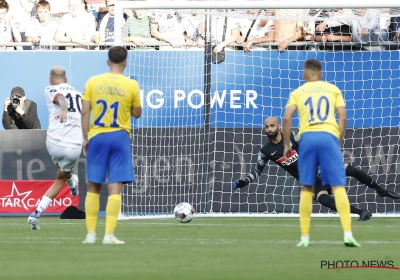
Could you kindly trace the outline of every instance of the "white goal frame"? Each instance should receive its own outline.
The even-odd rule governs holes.
[[[390,0],[384,0],[365,3],[365,0],[355,0],[351,1],[345,0],[327,1],[318,3],[310,0],[301,1],[293,0],[275,0],[271,1],[183,1],[116,1],[115,6],[115,45],[123,45],[122,38],[123,20],[123,9],[154,9],[158,10],[169,9],[201,9],[205,10],[212,9],[297,9],[320,8],[327,8],[329,9],[342,8],[400,8],[400,2],[394,3],[396,1]],[[195,214],[195,217],[248,217],[272,217],[276,218],[285,217],[299,217],[299,214],[257,213],[259,214],[237,213],[219,213],[211,212],[206,214]],[[120,214],[119,219],[149,219],[174,218],[171,214],[135,216],[127,216]],[[312,217],[337,217],[340,215],[331,213],[325,214],[312,214]],[[373,217],[399,217],[399,214],[388,214],[374,213]],[[352,217],[357,217],[359,215],[351,214]]]

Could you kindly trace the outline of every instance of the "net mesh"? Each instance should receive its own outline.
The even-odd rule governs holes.
[[[343,23],[357,21],[370,12],[364,9],[344,11],[338,10],[272,10],[252,12],[245,10],[236,11],[210,10],[211,26],[214,18],[224,18],[226,14],[230,19],[228,30],[233,30],[237,24],[241,29],[242,37],[247,33],[246,27],[255,19],[267,22],[264,34],[274,33],[273,38],[281,38],[286,31],[282,27],[282,22],[288,27],[295,25],[294,33],[303,29],[303,40],[289,43],[289,49],[282,52],[277,51],[280,41],[275,39],[259,45],[253,44],[250,52],[244,52],[236,42],[225,48],[225,59],[222,63],[206,65],[207,55],[202,47],[183,46],[175,49],[159,49],[141,50],[130,47],[126,75],[140,83],[143,112],[141,119],[133,120],[132,131],[133,139],[132,150],[134,161],[136,181],[132,184],[124,186],[122,213],[135,216],[171,214],[174,206],[181,202],[190,202],[198,213],[298,213],[300,187],[297,181],[274,163],[268,163],[259,179],[237,192],[232,191],[233,181],[244,176],[253,169],[257,161],[257,154],[267,138],[263,130],[263,120],[270,115],[282,118],[289,93],[303,83],[302,69],[305,59],[318,58],[323,64],[324,80],[335,84],[341,89],[346,102],[348,122],[343,152],[345,162],[363,170],[383,187],[391,191],[400,192],[399,159],[399,146],[400,98],[398,92],[400,84],[400,63],[396,35],[396,17],[400,15],[400,8],[374,10],[372,14],[377,13],[379,22],[372,33],[387,32],[388,38],[359,44],[340,40],[336,42],[316,42],[317,26],[324,21],[338,21]],[[371,189],[353,179],[347,178],[349,200],[352,204],[375,213],[395,213],[400,211],[400,204],[389,198],[381,198]],[[178,10],[178,15],[196,15],[206,16],[204,10]],[[330,213],[329,209],[314,202],[313,213]],[[161,18],[176,11],[155,10],[150,12]],[[221,35],[211,27],[211,41]],[[297,117],[293,124],[295,128],[298,124]],[[312,36],[304,41],[308,33]]]

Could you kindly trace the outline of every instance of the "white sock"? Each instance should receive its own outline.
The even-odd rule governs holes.
[[[348,232],[344,232],[344,236],[345,238],[349,238],[352,237],[352,232],[350,231],[346,231]]]
[[[71,177],[72,178],[67,179],[66,182],[68,186],[72,189],[73,187],[73,173]]]
[[[86,237],[89,238],[94,237],[92,238],[96,238],[96,233],[89,233],[91,234],[88,233]]]
[[[52,202],[52,199],[48,198],[50,197],[44,196],[43,196],[36,210],[38,216],[50,206]]]
[[[105,234],[105,237],[110,239],[114,237],[114,235],[112,234]]]
[[[309,241],[310,237],[311,236],[301,236],[301,241]]]

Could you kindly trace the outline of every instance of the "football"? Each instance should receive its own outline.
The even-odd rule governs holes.
[[[175,206],[174,211],[173,211],[175,219],[181,223],[187,223],[191,221],[193,219],[194,215],[193,215],[195,211],[192,205],[188,203],[184,202]]]

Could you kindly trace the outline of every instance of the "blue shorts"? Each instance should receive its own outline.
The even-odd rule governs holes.
[[[307,132],[303,133],[299,142],[298,161],[299,179],[301,184],[308,186],[314,185],[316,177],[318,166],[320,167],[321,173],[322,184],[325,185],[329,184],[331,186],[345,186],[346,182],[346,175],[343,162],[343,158],[341,152],[338,138],[332,134],[327,132]]]
[[[132,154],[129,135],[124,129],[119,131],[99,134],[90,139],[88,147],[86,168],[87,180],[93,183],[104,183],[106,179],[106,175],[108,175],[108,183],[117,183],[115,182],[129,183],[134,181],[134,172],[132,160]]]

